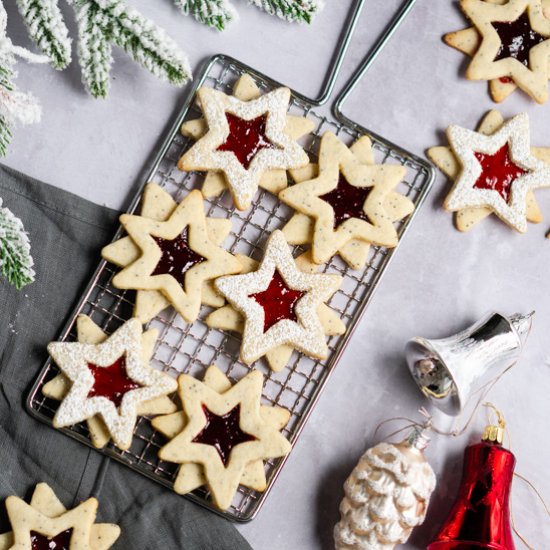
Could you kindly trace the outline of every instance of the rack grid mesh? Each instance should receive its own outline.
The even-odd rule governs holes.
[[[330,351],[326,360],[314,360],[295,352],[286,368],[275,374],[261,360],[251,367],[239,361],[240,336],[207,327],[204,321],[211,309],[203,306],[199,320],[188,325],[170,309],[157,316],[149,325],[160,331],[151,365],[175,376],[188,373],[201,379],[208,366],[215,364],[233,381],[237,381],[252,368],[260,368],[265,376],[263,398],[264,404],[283,406],[291,412],[291,418],[283,433],[291,442],[295,442],[339,357],[359,320],[395,250],[372,246],[367,266],[359,271],[350,270],[337,256],[323,270],[343,275],[342,288],[334,295],[329,305],[340,314],[348,329],[346,335],[330,337],[328,344]],[[401,164],[407,166],[407,177],[398,190],[409,197],[418,208],[432,184],[433,172],[429,164],[358,126],[345,125],[325,116],[318,115],[308,103],[293,97],[289,113],[314,120],[315,126],[313,132],[301,140],[312,161],[316,161],[320,138],[325,131],[332,131],[349,144],[366,132],[372,139],[376,162]],[[260,260],[265,240],[272,231],[283,226],[293,213],[272,194],[260,190],[250,210],[240,212],[232,207],[229,194],[205,201],[207,216],[231,218],[234,230],[223,244],[233,253],[241,253]],[[101,262],[87,290],[61,335],[60,340],[75,340],[76,317],[85,313],[109,335],[131,316],[135,293],[114,288],[111,283],[117,268],[105,262]],[[151,180],[166,189],[178,203],[191,189],[200,188],[204,174],[181,172],[176,166],[178,159],[192,143],[178,132],[181,122],[202,116],[191,94],[163,145],[146,182]],[[149,417],[140,417],[136,426],[132,446],[128,451],[121,451],[111,444],[99,451],[166,486],[171,487],[179,466],[159,460],[157,452],[167,440],[152,428]],[[230,94],[236,80],[244,73],[252,74],[259,88],[265,93],[279,84],[232,58],[218,55],[211,60],[195,87],[205,84]],[[257,514],[286,459],[266,461],[267,489],[263,494],[241,486],[230,508],[221,515],[236,521],[248,521]],[[55,364],[48,359],[28,397],[27,405],[30,413],[50,425],[59,403],[42,395],[41,388],[59,372]],[[67,434],[90,446],[86,423],[62,430]],[[206,490],[200,489],[186,496],[215,511]],[[398,231],[401,238],[414,215],[398,224]],[[141,189],[130,208],[131,213],[138,210]],[[120,228],[114,239],[122,235]]]

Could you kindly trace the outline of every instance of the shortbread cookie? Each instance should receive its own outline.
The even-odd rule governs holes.
[[[157,185],[153,183],[148,183],[142,196],[141,213],[142,217],[161,222],[167,221],[178,205],[169,194]],[[134,317],[140,319],[144,324],[148,322],[162,311],[170,306],[170,302],[160,290],[137,290],[134,309]],[[128,235],[104,247],[102,251],[102,257],[108,261],[120,267],[124,268],[139,259],[141,253],[140,249]],[[207,232],[210,239],[214,244],[220,246],[230,233],[231,229],[231,221],[223,218],[207,218],[206,223]],[[221,307],[225,300],[215,291],[212,280],[203,282],[201,300],[203,304],[213,307]]]
[[[292,256],[290,249],[281,231],[274,231],[268,240],[263,258],[257,270],[246,274],[217,278],[215,285],[228,301],[244,318],[243,338],[241,348],[241,359],[249,365],[271,351],[283,346],[288,346],[314,358],[325,358],[328,352],[325,331],[319,316],[319,307],[331,298],[340,286],[342,279],[339,275],[329,274],[306,273],[300,270]]]
[[[285,170],[306,165],[308,161],[308,156],[299,144],[286,132],[290,90],[283,87],[256,98],[244,101],[207,87],[201,87],[197,93],[198,101],[203,112],[208,130],[179,160],[178,167],[182,170],[214,171],[223,173],[237,209],[244,210],[249,207],[264,173],[274,169]]]
[[[529,218],[540,222],[540,215],[531,193],[533,189],[550,186],[550,166],[537,157],[548,159],[548,152],[541,149],[534,151],[530,149],[529,119],[526,114],[518,115],[503,124],[501,116],[497,113],[489,116],[484,123],[484,128],[498,128],[488,135],[452,125],[446,131],[452,149],[435,148],[429,151],[430,156],[446,173],[456,175],[453,187],[444,202],[444,207],[448,210],[458,212],[457,227],[462,231],[467,230],[490,212],[494,213],[509,225],[521,232],[526,232],[529,207]]]
[[[206,324],[212,328],[243,333],[244,329],[244,319],[242,314],[231,305],[226,305],[211,313],[206,319]],[[326,336],[345,334],[346,328],[339,315],[324,303],[320,303],[317,313]],[[282,370],[287,364],[294,350],[294,346],[285,344],[276,347],[266,352],[265,357],[270,368],[276,372]],[[309,260],[311,256],[307,253],[296,259],[297,268],[307,273],[315,273],[320,267]],[[258,270],[258,263],[250,258],[238,255],[239,260],[243,266],[243,274]]]
[[[473,23],[474,27],[451,33],[445,36],[446,43],[465,53],[473,58],[468,67],[466,75],[469,80],[489,80],[491,95],[496,102],[502,101],[518,87],[528,94],[539,103],[545,103],[548,97],[548,81],[550,74],[550,20],[548,16],[550,11],[543,0],[461,0],[460,5],[465,14]]]
[[[87,315],[79,315],[76,323],[77,341],[86,344],[96,345],[106,341],[108,337]],[[168,396],[162,396],[139,404],[137,408],[137,415],[143,415],[168,414],[176,410],[176,406]],[[110,441],[110,433],[100,416],[94,416],[86,421],[88,426],[91,441],[96,448],[103,448]],[[62,402],[70,389],[70,380],[61,373],[42,387],[42,393],[48,397]],[[142,360],[148,364],[151,358],[158,334],[157,330],[146,330],[141,337],[141,352]]]
[[[233,90],[233,96],[239,100],[244,102],[257,99],[262,95],[251,75],[245,74],[236,81]],[[275,169],[264,172],[259,181],[259,186],[273,194],[277,194],[288,185],[286,170],[282,169]],[[207,198],[217,197],[227,188],[224,172],[214,171],[208,171],[202,185],[202,193]],[[287,115],[286,120],[285,132],[292,139],[297,140],[312,131],[315,125],[312,120],[302,117]],[[197,141],[204,136],[208,129],[206,122],[203,118],[184,122],[181,128],[182,134]]]
[[[445,174],[453,181],[459,178],[461,170],[461,164],[451,147],[440,146],[431,148],[427,151],[428,156],[439,168]],[[468,231],[492,213],[491,208],[481,207],[475,208],[465,208],[456,212],[455,223],[457,229],[464,232]],[[476,131],[485,135],[492,135],[502,127],[504,120],[501,114],[495,110],[488,112]],[[528,222],[537,223],[542,222],[542,215],[533,192],[529,190],[526,196],[526,218]],[[531,147],[531,153],[541,161],[550,164],[550,148],[543,148]]]
[[[0,535],[0,550],[40,550],[44,549],[59,550],[108,550],[113,545],[120,535],[120,528],[113,524],[95,524],[98,501],[94,498],[90,498],[72,510],[67,511],[50,487],[44,483],[38,483],[34,491],[30,505],[14,495],[6,498],[6,506],[10,523],[13,531]]]
[[[311,243],[314,237],[315,219],[305,214],[296,213],[282,229],[289,244],[300,245]],[[367,265],[370,243],[359,239],[354,239],[341,246],[337,253],[352,269],[358,270]],[[395,191],[392,191],[386,195],[383,206],[393,222],[397,222],[414,212],[414,203],[405,196]],[[372,149],[372,143],[368,136],[362,136],[349,148],[360,164],[375,165]],[[318,165],[311,163],[307,167],[290,171],[291,176],[295,183],[299,183],[319,177]]]
[[[198,316],[203,296],[204,283],[221,276],[240,272],[241,266],[234,256],[218,245],[219,238],[212,239],[212,225],[208,226],[204,211],[203,197],[199,191],[194,190],[176,207],[164,222],[142,216],[123,214],[119,219],[133,242],[140,249],[140,255],[113,277],[112,284],[119,289],[151,290],[160,291],[181,316],[188,322],[193,322]],[[140,299],[145,299],[145,304],[140,303],[138,308],[142,319],[150,317],[166,304],[156,296],[140,295]],[[113,250],[109,248],[103,250],[104,256],[113,259]]]
[[[179,386],[178,392],[187,421],[183,430],[159,451],[159,459],[184,465],[198,465],[203,469],[199,474],[195,468],[185,469],[177,478],[173,487],[176,492],[183,494],[195,488],[201,473],[211,493],[213,503],[223,511],[230,506],[247,466],[268,459],[284,456],[290,452],[291,445],[279,432],[277,423],[273,421],[267,422],[262,413],[261,400],[263,377],[259,371],[254,370],[229,389],[221,393],[188,375],[181,375],[178,380]],[[257,488],[261,485],[256,480],[251,483]],[[186,479],[189,471],[191,479]]]
[[[106,340],[96,344],[76,342],[53,342],[48,345],[48,351],[62,372],[70,381],[70,389],[62,401],[54,417],[53,424],[56,428],[66,427],[100,415],[115,444],[124,451],[130,447],[140,408],[154,399],[174,392],[177,387],[176,381],[169,376],[150,367],[148,362],[143,359],[143,339],[141,323],[136,319],[130,319]]]
[[[322,136],[319,154],[318,176],[292,186],[282,191],[279,195],[280,200],[294,208],[298,212],[306,215],[314,220],[312,240],[312,257],[314,262],[320,264],[329,261],[331,257],[355,241],[395,248],[398,242],[398,235],[393,223],[393,215],[386,208],[395,188],[405,178],[406,170],[404,166],[389,164],[363,164],[344,143],[333,134],[328,132]],[[293,235],[292,225],[285,230],[291,243],[299,239]]]
[[[177,492],[184,494],[207,484],[204,468],[201,464],[185,463],[180,466],[175,482]],[[184,411],[180,411],[164,416],[159,416],[152,421],[153,427],[159,431],[169,439],[173,439],[183,431],[187,423],[187,418]],[[244,469],[239,484],[258,491],[264,491],[267,486],[267,481],[265,476],[264,463],[261,458],[247,464]],[[262,420],[273,429],[280,431],[286,426],[290,417],[289,411],[281,407],[261,405],[260,414]],[[232,385],[228,377],[223,374],[217,367],[211,366],[205,373],[203,383],[218,394],[222,394],[230,390]]]

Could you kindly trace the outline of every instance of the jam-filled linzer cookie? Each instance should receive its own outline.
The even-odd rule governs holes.
[[[244,318],[244,324],[241,348],[241,358],[245,363],[250,364],[280,346],[288,346],[314,358],[325,358],[328,352],[325,329],[319,315],[319,307],[329,300],[340,286],[342,278],[338,275],[332,274],[308,273],[300,270],[281,231],[274,231],[269,238],[263,258],[257,270],[244,274],[219,278],[215,283],[216,287],[228,301]]]
[[[287,114],[290,98],[290,89],[282,87],[256,98],[244,101],[207,87],[201,87],[197,93],[198,101],[203,112],[207,130],[187,152],[179,160],[178,167],[182,170],[192,170],[221,172],[225,177],[225,182],[231,193],[236,207],[242,211],[249,207],[261,181],[262,176],[271,170],[285,170],[305,166],[308,162],[308,156],[302,148],[287,132]]]
[[[244,102],[257,99],[261,96],[260,90],[250,75],[245,74],[236,81],[233,90],[233,96],[239,100]],[[273,169],[263,173],[259,181],[259,186],[268,191],[275,194],[287,187],[287,178],[286,169]],[[202,193],[207,198],[217,197],[227,188],[226,180],[223,172],[212,170],[208,171],[202,184]],[[315,125],[313,121],[303,117],[287,115],[285,131],[291,139],[297,140],[312,131]],[[209,129],[204,118],[183,122],[181,129],[182,134],[195,140],[202,138]]]
[[[262,461],[283,456],[290,452],[291,446],[280,432],[289,420],[289,412],[277,407],[261,406],[263,375],[255,369],[234,385],[215,367],[209,367],[203,383],[188,375],[180,375],[178,392],[184,412],[156,418],[152,425],[173,440],[159,450],[159,458],[182,465],[173,486],[176,492],[184,494],[206,484],[217,507],[225,511],[230,505],[240,483],[260,491],[265,490],[266,484]]]
[[[177,388],[177,383],[173,378],[152,368],[144,359],[142,325],[137,319],[130,319],[103,342],[95,344],[78,342],[53,342],[48,345],[48,351],[59,368],[69,381],[70,388],[64,397],[55,415],[53,422],[54,427],[59,428],[70,426],[99,415],[115,444],[121,449],[128,449],[132,442],[133,431],[142,407],[146,407],[155,399],[173,393]]]
[[[78,342],[86,344],[96,345],[106,341],[108,337],[87,315],[79,315],[76,325]],[[137,411],[138,415],[147,415],[168,414],[176,410],[176,406],[168,396],[161,396],[139,404]],[[110,433],[99,414],[91,418],[87,419],[87,423],[91,440],[95,448],[103,448],[111,438]],[[61,373],[42,387],[42,393],[48,397],[61,402],[70,390],[70,380]],[[151,358],[158,334],[156,330],[152,329],[144,332],[141,336],[141,356],[144,362],[148,364]],[[112,383],[117,384],[119,380],[116,376]]]
[[[213,237],[212,225],[205,216],[203,198],[199,191],[194,190],[178,205],[164,221],[143,216],[123,214],[119,219],[132,241],[127,241],[115,251],[114,259],[112,249],[108,247],[103,250],[103,256],[121,264],[126,263],[126,256],[123,260],[115,256],[129,243],[132,247],[133,260],[113,277],[113,285],[119,289],[154,290],[161,292],[166,299],[187,322],[195,321],[199,313],[201,304],[204,300],[204,283],[221,276],[241,272],[241,266],[237,259],[219,245],[220,239]],[[158,295],[137,296],[148,301],[149,311],[142,304],[140,308],[141,320],[149,318],[165,306],[166,302],[158,300]],[[136,257],[134,244],[141,251]]]
[[[165,222],[176,209],[178,205],[168,193],[154,183],[148,183],[142,197],[141,212],[139,216],[160,222]],[[134,316],[144,323],[148,322],[162,311],[170,306],[171,302],[165,296],[161,290],[137,290],[135,299]],[[141,257],[141,251],[139,247],[130,236],[126,236],[102,248],[102,257],[112,263],[122,268],[129,266]],[[210,218],[205,218],[207,234],[214,245],[220,246],[230,233],[231,229],[231,221],[224,218]],[[212,280],[205,280],[202,286],[201,300],[203,304],[213,307],[221,307],[225,300],[215,291]]]
[[[206,319],[206,324],[212,328],[243,333],[244,329],[244,319],[242,314],[232,306],[228,304],[212,312]],[[339,315],[324,303],[320,303],[317,311],[324,333],[329,336],[345,334],[346,328]],[[277,373],[287,365],[294,350],[292,345],[285,344],[273,348],[266,352],[265,357],[270,368]],[[315,273],[320,267],[309,260],[310,255],[306,253],[296,259],[297,268],[307,273]],[[239,255],[239,260],[243,266],[243,274],[258,270],[258,263],[249,257]]]
[[[550,161],[550,149],[530,149],[529,120],[527,114],[519,114],[505,123],[498,112],[491,111],[480,125],[480,131],[476,132],[453,125],[446,129],[451,148],[438,147],[428,150],[429,157],[455,181],[444,203],[445,210],[457,212],[456,221],[457,229],[467,231],[492,212],[509,225],[520,232],[527,231],[527,220],[537,222],[541,220],[540,212],[532,192],[536,188],[550,186],[550,165],[543,161]]]
[[[113,524],[96,524],[95,520],[99,501],[92,497],[74,508],[68,511],[46,483],[39,483],[35,487],[30,504],[15,496],[11,496],[6,499],[6,507],[12,531],[4,534],[0,535],[0,550],[109,550],[120,535],[120,528]]]
[[[366,260],[366,253],[359,248],[357,257],[351,247],[356,247],[357,241],[394,248],[398,242],[398,235],[393,223],[396,217],[391,204],[396,204],[400,215],[412,211],[412,203],[404,197],[395,203],[395,189],[405,176],[406,168],[400,165],[386,164],[366,164],[332,133],[328,132],[322,136],[319,154],[318,176],[302,181],[284,190],[278,195],[281,200],[312,220],[311,238],[313,262],[320,264],[329,261],[331,257],[343,250],[344,258],[351,257],[353,268]],[[307,232],[300,220],[292,219],[283,230],[290,243],[299,243]]]
[[[550,73],[550,14],[543,0],[510,0],[506,2],[499,0],[460,0],[461,8],[475,26],[448,34],[444,38],[446,43],[472,57],[465,76],[471,80],[486,80],[490,82],[490,93],[495,102],[501,102],[519,87],[539,103],[547,102],[548,95],[548,81]]]

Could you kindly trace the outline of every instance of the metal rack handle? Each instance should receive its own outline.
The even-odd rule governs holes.
[[[342,111],[342,107],[351,94],[375,61],[380,53],[403,22],[414,6],[417,0],[407,0],[396,14],[374,45],[361,64],[356,70],[340,94],[336,99],[333,105],[333,114],[339,121],[345,124],[352,122],[349,118],[344,115]],[[353,28],[355,28],[357,21],[353,21]],[[347,52],[347,45],[345,49]]]

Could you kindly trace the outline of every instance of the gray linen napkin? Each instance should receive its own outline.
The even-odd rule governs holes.
[[[47,482],[67,506],[71,507],[95,493],[100,501],[98,521],[118,523],[123,533],[114,548],[129,550],[226,550],[251,549],[248,544],[230,523],[30,417],[25,409],[25,398],[47,356],[46,345],[57,336],[99,260],[100,247],[110,241],[117,224],[117,212],[101,207],[0,165],[0,196],[8,208],[21,218],[30,236],[37,278],[34,284],[18,291],[0,279],[0,533],[10,529],[3,501],[10,494],[29,497],[35,484],[41,481]]]

